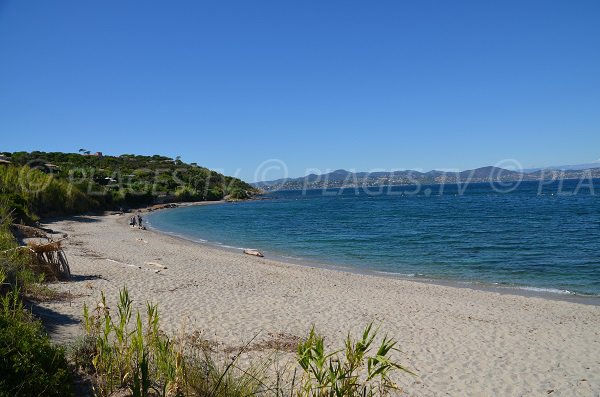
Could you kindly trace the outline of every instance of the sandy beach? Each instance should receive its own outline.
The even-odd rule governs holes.
[[[58,321],[50,330],[55,340],[65,342],[81,334],[82,304],[94,305],[103,290],[113,305],[120,288],[126,285],[139,308],[144,309],[146,299],[158,303],[164,330],[176,334],[184,324],[187,331],[202,330],[205,336],[228,346],[240,346],[260,332],[257,342],[276,337],[293,339],[306,335],[313,323],[329,342],[342,340],[348,331],[357,333],[372,320],[384,331],[397,339],[403,354],[397,357],[400,362],[416,372],[417,376],[402,376],[399,380],[407,396],[600,396],[600,306],[498,293],[296,265],[250,256],[184,240],[152,231],[133,229],[127,225],[128,216],[106,215],[75,217],[44,224],[55,231],[68,234],[65,246],[74,280],[54,284],[56,288],[74,295],[73,300],[40,304],[43,314]]]

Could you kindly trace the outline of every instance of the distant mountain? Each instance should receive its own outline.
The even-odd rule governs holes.
[[[522,171],[526,173],[533,172],[543,170],[561,170],[565,171],[570,170],[584,170],[596,168],[600,168],[600,162],[595,162],[593,163],[589,163],[572,165],[552,166],[536,168],[525,169]]]
[[[591,176],[595,178],[600,178],[600,164],[595,163],[590,167],[567,169],[551,168],[522,171],[515,171],[492,166],[488,166],[459,172],[451,172],[435,170],[424,172],[409,170],[389,172],[352,172],[341,169],[320,175],[312,174],[300,178],[282,179],[253,183],[255,187],[268,191],[273,190],[291,190],[350,187],[359,186],[403,185],[426,184],[459,183],[471,183],[501,181],[505,182],[527,180],[546,180],[555,178],[574,179]]]

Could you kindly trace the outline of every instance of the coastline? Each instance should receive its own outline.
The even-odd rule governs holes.
[[[362,269],[357,267],[331,262],[319,261],[321,262],[312,261],[302,258],[295,258],[279,254],[269,254],[268,258],[278,262],[286,263],[292,265],[353,273],[360,275],[368,275],[393,279],[459,288],[465,288],[489,292],[562,301],[600,306],[600,296],[574,293],[557,289],[547,289],[524,285],[520,286],[489,283],[478,281],[471,281],[413,276],[409,276],[399,273],[385,272],[366,268]],[[187,236],[161,230],[147,221],[148,231],[165,235],[192,243],[205,245],[220,250],[236,253],[240,253],[243,248],[254,248],[262,251],[262,247],[234,247],[208,240],[196,240]],[[222,200],[213,202],[204,202],[182,203],[177,207],[184,207],[200,205],[219,204],[223,205],[229,202]],[[174,208],[161,208],[150,212],[166,211]],[[145,207],[144,211],[149,210]]]
[[[83,303],[94,306],[103,290],[106,294],[109,307],[113,307],[120,288],[126,284],[137,308],[143,309],[146,299],[157,303],[166,332],[177,334],[184,327],[189,332],[200,329],[205,336],[227,346],[239,346],[260,332],[260,339],[281,335],[297,338],[305,335],[313,324],[324,335],[329,343],[342,340],[348,331],[355,333],[371,321],[381,325],[383,331],[399,340],[399,361],[417,372],[418,376],[401,378],[400,384],[410,396],[458,395],[544,395],[550,390],[557,395],[576,395],[595,396],[600,388],[600,307],[571,302],[454,287],[377,275],[356,274],[348,271],[297,265],[263,258],[257,258],[204,244],[199,244],[156,231],[133,229],[127,226],[127,216],[104,215],[72,217],[54,221],[44,226],[70,234],[65,247],[74,280],[54,284],[56,288],[74,295],[70,302],[50,302],[39,304],[45,311],[61,319],[61,323],[52,327],[51,332],[57,340],[68,341],[79,335]]]

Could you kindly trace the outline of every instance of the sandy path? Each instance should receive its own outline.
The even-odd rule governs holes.
[[[348,330],[357,332],[370,321],[382,322],[382,329],[399,340],[401,349],[407,354],[398,360],[419,373],[418,377],[402,377],[402,383],[408,395],[423,396],[600,396],[600,307],[538,298],[508,295],[285,264],[184,241],[157,233],[128,228],[125,217],[110,215],[101,217],[78,217],[45,225],[69,234],[66,250],[76,281],[57,284],[60,289],[81,296],[70,302],[46,303],[42,308],[65,324],[52,330],[58,340],[67,340],[78,333],[83,303],[94,304],[102,289],[113,302],[122,286],[126,284],[141,309],[146,299],[157,302],[167,332],[177,332],[185,320],[188,330],[197,329],[227,345],[237,346],[253,337],[260,330],[265,337],[270,333],[304,336],[313,322],[329,341],[342,340]]]

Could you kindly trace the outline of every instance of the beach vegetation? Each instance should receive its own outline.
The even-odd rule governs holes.
[[[71,374],[63,349],[52,344],[39,321],[35,320],[23,306],[19,288],[14,288],[3,294],[0,298],[0,396],[66,396],[71,395]]]
[[[220,396],[250,395],[259,390],[258,373],[252,376],[247,370],[246,375],[239,377],[235,376],[235,370],[224,369],[213,358],[206,345],[192,343],[186,338],[171,338],[161,331],[159,324],[160,319],[157,306],[147,302],[144,321],[139,311],[133,314],[132,301],[126,288],[120,291],[119,300],[114,314],[108,307],[104,293],[96,307],[91,310],[84,305],[84,323],[85,335],[78,348],[74,352],[73,359],[83,369],[91,369],[93,374],[95,390],[98,396],[108,396],[118,390],[128,389],[132,396],[181,396],[185,395]]]
[[[373,345],[378,333],[371,322],[364,330],[361,337],[355,340],[348,334],[342,351],[327,352],[325,347],[324,338],[316,333],[313,326],[307,338],[298,345],[297,361],[303,371],[298,388],[298,395],[311,397],[344,396],[383,396],[399,390],[390,375],[397,370],[413,374],[408,369],[392,360],[389,354],[396,350],[396,341],[384,335],[376,351],[372,352]]]
[[[19,222],[30,223],[38,220],[40,216],[46,216],[76,214],[100,208],[101,204],[96,198],[81,191],[78,187],[66,180],[60,179],[29,166],[2,166],[0,170],[0,194],[1,206],[9,208],[12,212],[11,216]]]
[[[250,198],[248,192],[242,189],[236,188],[234,188],[229,191],[228,197],[229,199],[238,200],[242,200]]]
[[[31,291],[36,291],[43,276],[36,275],[28,266],[28,258],[21,250],[15,249],[18,245],[9,228],[11,217],[5,207],[0,206],[0,397],[17,396],[71,396],[71,373],[63,349],[52,344],[39,321],[35,319],[23,304],[23,296]]]
[[[221,200],[228,195],[236,199],[249,198],[258,193],[257,189],[237,178],[226,176],[195,164],[187,164],[178,159],[158,155],[146,156],[127,154],[118,156],[90,155],[87,150],[79,153],[41,152],[1,152],[10,160],[10,164],[0,166],[0,198],[14,211],[13,215],[17,222],[32,223],[43,217],[76,214],[98,210],[115,210],[121,208],[134,208],[160,202],[185,201]]]
[[[0,396],[67,396],[71,395],[71,374],[63,349],[52,344],[39,321],[35,320],[29,312],[24,308],[20,293],[20,289],[16,287],[11,289],[0,296]],[[6,282],[5,276],[0,269],[0,283]]]
[[[11,211],[6,205],[0,202],[0,268],[2,273],[3,281],[0,285],[0,291],[6,292],[14,288],[18,289],[23,294],[28,296],[48,296],[52,293],[42,284],[45,280],[45,274],[36,272],[32,265],[32,257],[29,250],[20,249],[19,245],[12,232],[10,226],[13,220],[13,216],[14,210]]]
[[[192,187],[188,186],[179,187],[175,192],[176,201],[200,201],[204,199],[204,196],[199,191]]]
[[[392,380],[392,374],[397,371],[411,373],[405,367],[398,364],[390,357],[396,349],[396,341],[386,336],[376,345],[378,330],[369,324],[358,339],[347,336],[343,350],[328,352],[323,338],[313,328],[307,337],[298,344],[295,363],[291,366],[281,370],[269,371],[271,359],[265,359],[254,365],[244,368],[237,363],[239,357],[248,349],[252,340],[239,350],[228,360],[218,360],[210,343],[194,343],[184,336],[172,339],[160,330],[160,318],[157,306],[150,303],[146,304],[145,321],[138,310],[133,314],[132,301],[126,288],[120,291],[116,310],[110,311],[104,293],[94,309],[84,306],[84,321],[85,335],[75,351],[73,361],[92,374],[97,396],[108,396],[117,391],[128,390],[131,396],[196,396],[209,397],[234,396],[347,397],[385,396],[400,390]]]

